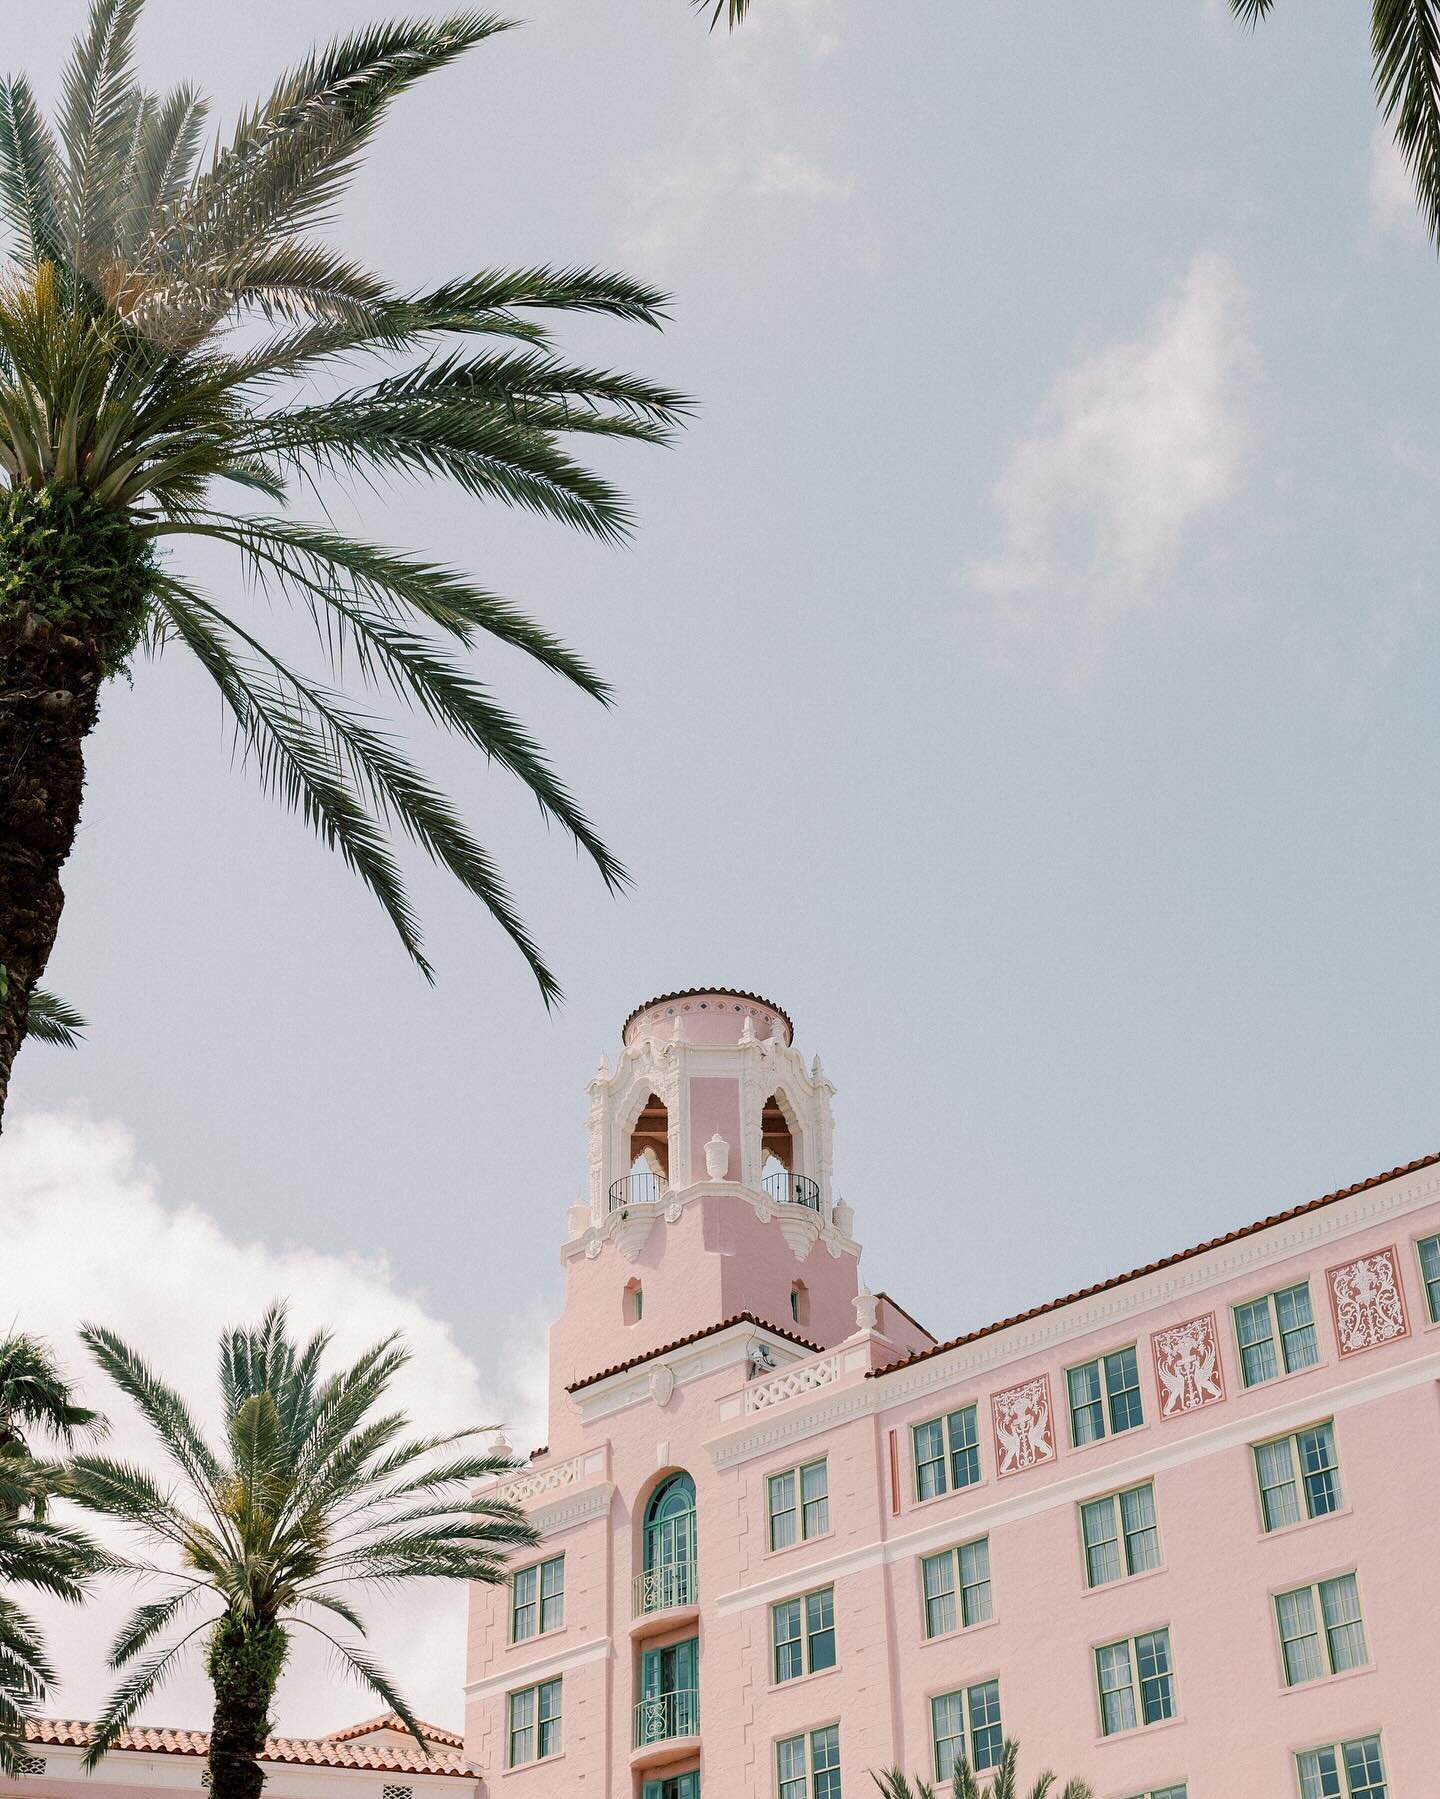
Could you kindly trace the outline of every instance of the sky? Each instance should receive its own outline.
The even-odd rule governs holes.
[[[548,1016],[521,961],[471,900],[414,866],[438,984],[427,988],[356,881],[235,764],[214,693],[174,654],[106,693],[51,984],[93,1021],[81,1052],[28,1048],[18,1064],[0,1167],[10,1310],[80,1370],[77,1319],[113,1321],[203,1401],[217,1330],[285,1291],[306,1320],[343,1319],[346,1344],[403,1325],[433,1376],[415,1403],[537,1444],[544,1323],[559,1306],[564,1213],[584,1182],[584,1082],[636,1003],[677,986],[731,984],[775,998],[836,1084],[836,1188],[855,1208],[865,1273],[943,1337],[980,1325],[1436,1149],[1437,613],[1431,556],[1440,474],[1440,274],[1372,101],[1365,11],[1350,0],[1291,0],[1251,35],[1215,0],[1036,9],[1017,0],[759,0],[743,32],[710,34],[682,0],[528,0],[526,28],[486,45],[397,106],[346,206],[339,239],[403,285],[536,260],[621,267],[674,295],[670,327],[566,326],[566,348],[692,392],[700,410],[673,449],[616,446],[605,464],[635,500],[637,536],[612,549],[436,488],[330,498],[341,523],[460,564],[580,647],[617,687],[608,713],[497,649],[474,666],[532,724],[635,877],[615,901],[497,770],[406,726],[503,865],[568,995]],[[198,80],[228,119],[315,39],[370,15],[353,0],[149,0],[142,43],[150,81]],[[388,1658],[438,1722],[458,1717],[460,1610],[449,1599],[384,1617]],[[5,1],[5,59],[51,92],[81,0]],[[310,1661],[287,1676],[279,1719],[292,1732],[333,1728],[366,1707]],[[84,1716],[103,1690],[98,1626],[71,1627],[63,1710]],[[192,557],[195,573],[284,632],[228,565]],[[195,1681],[157,1703],[157,1722],[204,1716]]]

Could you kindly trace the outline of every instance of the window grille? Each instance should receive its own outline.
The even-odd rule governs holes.
[[[46,1773],[47,1765],[47,1758],[27,1755],[23,1755],[16,1758],[14,1765],[14,1772],[21,1776],[42,1776]]]
[[[413,1789],[410,1785],[392,1784],[385,1784],[382,1789],[382,1799],[413,1799]]]

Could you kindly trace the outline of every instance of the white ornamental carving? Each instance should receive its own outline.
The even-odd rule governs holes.
[[[514,1505],[520,1505],[537,1496],[564,1490],[582,1483],[586,1474],[585,1465],[590,1458],[588,1454],[582,1454],[547,1468],[527,1472],[501,1481],[492,1493],[495,1499]]]
[[[1326,1271],[1340,1356],[1350,1356],[1408,1335],[1408,1323],[1395,1250],[1392,1246]]]
[[[1176,1417],[1226,1399],[1215,1314],[1211,1313],[1186,1320],[1165,1330],[1152,1333],[1151,1342],[1162,1417]]]
[[[1042,1374],[1025,1382],[992,1395],[991,1405],[998,1473],[1002,1476],[1017,1473],[1055,1459],[1055,1448],[1049,1375]]]
[[[787,1400],[834,1383],[840,1378],[840,1356],[832,1355],[799,1363],[768,1380],[752,1382],[745,1390],[745,1409],[748,1414],[768,1409]]]
[[[675,1390],[676,1380],[673,1368],[667,1364],[660,1364],[652,1372],[650,1378],[650,1391],[652,1399],[657,1406],[663,1407],[667,1405]]]

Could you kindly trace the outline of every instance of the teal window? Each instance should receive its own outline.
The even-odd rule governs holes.
[[[1066,1371],[1072,1443],[1077,1447],[1138,1426],[1144,1421],[1136,1348],[1131,1346]]]
[[[1174,1675],[1168,1629],[1161,1629],[1097,1648],[1095,1656],[1103,1735],[1109,1735],[1162,1721],[1175,1715]]]
[[[515,1572],[512,1577],[512,1641],[518,1642],[540,1633],[560,1628],[564,1620],[564,1557],[560,1556]]]
[[[984,1537],[921,1559],[926,1635],[932,1638],[988,1620],[993,1616],[988,1539]]]
[[[1275,1608],[1287,1686],[1292,1686],[1364,1665],[1369,1658],[1355,1575],[1351,1573],[1275,1595]]]
[[[698,1637],[644,1651],[641,1657],[641,1698],[635,1709],[634,1744],[636,1748],[675,1737],[695,1735],[699,1728],[698,1687]]]
[[[645,1782],[642,1789],[642,1799],[700,1799],[700,1776],[697,1770],[679,1775]]]
[[[1244,1384],[1247,1388],[1315,1364],[1319,1361],[1318,1343],[1307,1282],[1301,1282],[1233,1309]]]
[[[923,1500],[976,1483],[980,1478],[977,1406],[971,1405],[911,1428],[916,1498]]]
[[[694,1584],[693,1577],[697,1549],[695,1491],[693,1479],[687,1473],[677,1473],[662,1482],[651,1498],[646,1510],[644,1532],[644,1573],[655,1576],[669,1591],[679,1595],[671,1603],[683,1603],[693,1599]]]
[[[1300,1432],[1254,1446],[1254,1458],[1265,1531],[1269,1532],[1332,1513],[1341,1506],[1341,1493],[1333,1427],[1328,1421]]]
[[[556,1679],[509,1694],[509,1766],[517,1766],[558,1753],[561,1746],[561,1679]]]
[[[1003,1743],[998,1680],[991,1680],[931,1698],[932,1739],[936,1778],[942,1782],[952,1781],[958,1763],[967,1760],[972,1771],[979,1772],[999,1764]]]
[[[779,1683],[832,1667],[835,1663],[836,1652],[833,1587],[827,1587],[771,1607],[774,1681]]]
[[[1296,1757],[1301,1799],[1389,1799],[1380,1739],[1377,1734],[1303,1752]]]
[[[1428,1314],[1432,1323],[1440,1323],[1440,1235],[1434,1235],[1420,1241],[1417,1246],[1422,1278],[1425,1289]]]
[[[828,1468],[826,1458],[769,1476],[767,1483],[770,1549],[778,1549],[827,1533],[829,1529]]]
[[[831,1725],[779,1741],[776,1746],[777,1776],[779,1799],[841,1799],[841,1784],[838,1737],[838,1725]]]
[[[1153,1484],[1146,1483],[1084,1504],[1080,1507],[1087,1585],[1092,1588],[1159,1567],[1160,1554]]]

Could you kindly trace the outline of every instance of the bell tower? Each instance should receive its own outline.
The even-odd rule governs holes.
[[[604,1056],[589,1086],[589,1192],[568,1213],[569,1237],[562,1254],[567,1280],[566,1306],[551,1338],[551,1445],[563,1431],[565,1389],[571,1384],[744,1314],[824,1349],[855,1331],[858,1253],[851,1208],[831,1192],[832,1089],[817,1055],[808,1066],[795,1046],[793,1022],[775,1003],[738,990],[708,988],[663,995],[637,1008],[625,1021],[615,1067]]]

